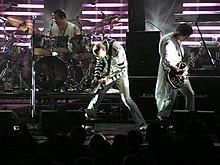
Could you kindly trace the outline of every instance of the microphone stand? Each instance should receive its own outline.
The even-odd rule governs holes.
[[[207,47],[203,37],[202,38],[202,34],[199,28],[198,22],[195,23],[195,24],[197,27],[199,33],[201,37],[202,42],[205,49],[208,54],[208,56],[215,71],[216,67],[215,60],[213,59],[211,54]]]
[[[34,47],[34,41],[35,31],[34,33],[35,22],[36,16],[32,16],[33,24],[32,41],[31,39],[32,43],[31,41],[32,45],[31,43],[32,51],[32,55],[31,62],[32,60],[31,69],[32,76],[31,91],[32,91],[31,96],[31,115],[32,119],[34,119],[36,110],[35,100],[36,98],[36,93],[35,78],[35,62]]]
[[[101,9],[100,9],[95,5],[97,4],[94,5],[96,10],[101,12],[102,16],[102,18],[101,16],[102,20],[103,20],[108,17],[107,16]],[[102,38],[103,36],[102,41],[104,38],[104,26],[102,24]]]

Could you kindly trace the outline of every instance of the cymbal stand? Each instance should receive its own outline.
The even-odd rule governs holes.
[[[96,3],[94,6],[96,10],[101,12],[102,16],[101,15],[102,20],[106,18],[107,18],[107,16],[101,9],[96,6]],[[104,27],[102,24],[101,28],[102,26],[102,41],[105,35],[104,28]]]
[[[6,61],[6,66],[2,71],[0,74],[0,79],[4,80],[4,91],[11,91],[12,89],[12,71],[10,67],[9,68],[10,60],[6,58],[4,61]],[[6,53],[7,53],[6,56],[8,55],[8,51],[7,48],[12,46],[13,42],[11,38],[8,39],[7,35],[6,37],[6,25],[5,27],[7,19],[3,18],[5,17],[0,17],[3,21],[3,27],[5,35],[5,39],[6,43],[3,45],[3,49],[2,51]]]
[[[18,58],[17,57],[19,53],[19,47],[15,47],[17,46],[17,43],[19,43],[21,39],[18,39],[14,37],[15,31],[13,34],[7,35],[11,37],[10,38],[6,43],[3,48],[5,51],[8,47],[7,53],[7,57],[8,56],[12,57],[6,61],[8,62],[6,69],[9,65],[10,62],[11,64],[11,82],[11,88],[13,88],[15,84],[16,78],[18,78],[19,82],[19,86],[18,84],[19,90],[22,90],[22,86],[23,84],[25,88],[27,88],[27,84],[26,83],[22,78],[22,67],[24,67],[23,64],[20,63]],[[17,42],[16,43],[13,41],[17,40]],[[8,70],[9,72],[9,68],[5,70]],[[7,90],[9,89],[4,89]]]
[[[12,84],[12,77],[11,79],[12,76],[11,75],[12,71],[9,66],[9,62],[10,63],[8,59],[6,63],[6,68],[3,69],[0,75],[0,79],[3,79],[5,76],[4,91],[11,91],[12,89],[11,90]]]
[[[19,59],[22,57],[19,57],[21,54],[22,49],[19,49],[19,47],[12,47],[12,50],[14,50],[12,53],[12,57],[11,61],[13,65],[12,66],[13,75],[12,76],[13,80],[14,88],[18,88],[21,92],[22,91],[22,87],[28,88],[26,87],[28,87],[27,83],[23,80],[22,75],[22,68],[25,67],[21,62]],[[16,82],[18,87],[15,87]],[[28,69],[30,69],[29,67]]]

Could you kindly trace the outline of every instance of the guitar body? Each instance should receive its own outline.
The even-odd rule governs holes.
[[[183,87],[185,78],[187,77],[188,73],[188,65],[191,63],[195,62],[200,56],[201,55],[203,55],[206,51],[205,49],[201,47],[199,50],[199,53],[190,60],[187,62],[186,63],[182,62],[178,63],[177,67],[180,69],[185,69],[185,72],[183,74],[177,73],[173,70],[171,69],[167,71],[166,75],[168,83],[173,87],[173,88],[178,89],[182,87]]]
[[[187,68],[186,70],[183,74],[179,74],[174,71],[172,69],[168,70],[167,75],[166,73],[168,82],[173,88],[178,89],[182,87],[183,87],[185,78],[186,78],[187,72]],[[184,63],[183,62],[179,63],[177,67],[180,69],[183,69],[187,67],[188,66]]]
[[[118,71],[114,73],[105,77],[104,77],[98,81],[95,88],[94,87],[91,93],[92,95],[96,94],[101,90],[105,87],[103,86],[105,86],[113,82],[117,79],[121,77],[123,73],[121,72],[123,71]]]

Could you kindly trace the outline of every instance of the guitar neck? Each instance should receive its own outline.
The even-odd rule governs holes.
[[[194,56],[194,57],[185,63],[188,65],[191,63],[195,62],[199,57],[202,53],[202,51],[198,51],[200,52]]]

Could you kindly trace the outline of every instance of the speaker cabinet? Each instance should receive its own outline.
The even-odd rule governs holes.
[[[42,110],[40,113],[40,130],[45,133],[46,133],[50,130],[48,129],[52,129],[56,128],[60,130],[58,131],[62,131],[66,133],[70,131],[72,127],[77,126],[81,126],[85,121],[85,119],[83,111],[79,110],[60,110],[62,111],[56,110]]]
[[[171,121],[173,124],[174,128],[177,132],[181,134],[191,130],[190,129],[194,130],[195,131],[199,130],[198,123],[203,126],[204,130],[208,132],[207,133],[211,134],[216,135],[218,126],[219,128],[220,122],[220,121],[217,114],[216,115],[215,111],[194,111],[178,110],[174,110],[172,114],[171,115]],[[195,121],[197,121],[197,124],[195,124]]]
[[[128,11],[129,27],[129,31],[144,31],[145,29],[145,0],[128,0]]]
[[[140,32],[128,32],[126,38],[126,47],[128,59],[129,75],[132,76],[153,76],[157,75],[158,68],[159,62],[159,53],[158,49],[159,49],[160,32],[155,31],[153,32],[149,32],[143,31],[145,32],[138,31]]]
[[[7,124],[8,124],[7,121],[11,120],[11,119],[15,121],[16,123],[20,122],[20,120],[16,113],[12,110],[1,110],[0,113],[0,127],[2,130],[6,123]]]
[[[138,106],[143,116],[146,121],[155,120],[157,115],[157,109],[156,102],[154,96],[154,92],[156,81],[156,77],[147,77],[147,76],[143,78],[132,76],[129,77],[130,89],[130,93],[132,98]]]

